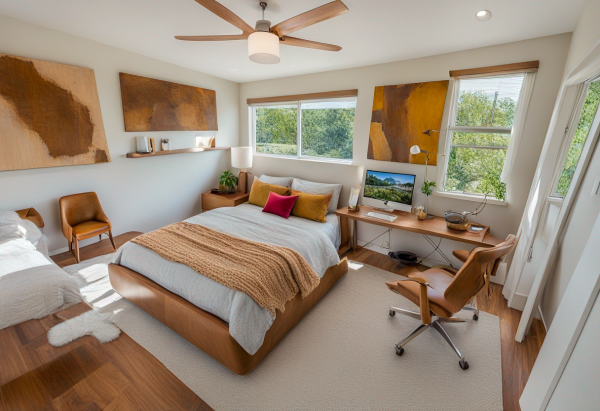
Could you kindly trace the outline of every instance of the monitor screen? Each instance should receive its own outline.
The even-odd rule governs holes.
[[[364,188],[364,197],[403,204],[412,205],[413,192],[415,181],[415,175],[391,173],[367,170]]]

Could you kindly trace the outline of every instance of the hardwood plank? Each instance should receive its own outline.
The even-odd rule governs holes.
[[[515,63],[477,68],[469,69],[455,70],[451,70],[448,75],[453,78],[466,76],[486,74],[493,74],[506,73],[518,71],[534,70],[539,68],[539,61],[528,61],[530,62]]]
[[[247,99],[247,105],[256,104],[271,103],[286,102],[307,100],[331,98],[356,97],[358,94],[358,89],[354,89],[350,90],[334,91],[327,92],[290,95],[259,98],[251,98]]]
[[[104,239],[98,242],[81,248],[80,251],[81,260],[84,261],[99,256],[115,252],[109,239]],[[69,251],[52,256],[51,258],[58,266],[62,268],[76,263],[74,256]],[[141,232],[128,232],[114,237],[115,245],[117,249],[130,240],[142,234]]]
[[[546,334],[545,328],[540,320],[534,320],[529,334],[523,343],[517,343],[514,339],[522,312],[508,307],[506,299],[502,296],[502,286],[495,284],[491,284],[492,296],[488,297],[484,288],[477,296],[477,305],[480,310],[498,316],[500,321],[501,356],[502,361],[503,401],[505,411],[519,411],[520,407],[518,402],[542,345]],[[405,276],[415,269],[422,271],[428,268],[424,266],[404,267],[399,267],[396,261],[385,255],[364,248],[360,248],[347,254],[348,259],[370,265]]]
[[[29,369],[26,362],[21,353],[20,348],[20,341],[13,327],[9,327],[0,331],[0,386],[26,373]]]
[[[45,390],[42,384],[34,372],[30,372],[19,377],[2,386],[0,389],[2,391],[3,403],[6,410],[33,411],[44,411],[42,410],[54,411],[51,398]]]

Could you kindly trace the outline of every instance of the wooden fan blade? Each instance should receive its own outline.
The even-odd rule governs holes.
[[[243,33],[247,34],[251,34],[255,30],[245,22],[239,17],[231,11],[216,1],[214,0],[194,0],[218,16],[240,29]]]
[[[188,41],[219,41],[242,40],[246,40],[249,36],[249,34],[243,34],[239,35],[218,35],[196,36],[175,36],[175,39],[179,40]]]
[[[338,16],[348,12],[349,11],[343,2],[339,0],[334,1],[304,13],[280,23],[272,27],[271,31],[276,34],[281,38],[295,31]]]
[[[307,40],[287,36],[280,40],[280,44],[300,47],[316,49],[328,51],[332,51],[336,52],[341,50],[342,47],[335,45]]]

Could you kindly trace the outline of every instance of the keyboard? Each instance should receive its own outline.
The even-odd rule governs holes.
[[[397,218],[397,216],[395,215],[388,214],[384,213],[372,212],[368,212],[366,216],[390,222],[394,222]]]

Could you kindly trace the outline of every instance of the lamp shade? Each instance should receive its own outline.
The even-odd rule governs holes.
[[[256,31],[248,36],[248,54],[251,61],[262,64],[275,64],[280,62],[279,51],[279,37],[273,33],[261,31]]]
[[[252,167],[252,147],[231,147],[231,163],[232,167],[240,169],[246,169]]]
[[[417,145],[413,145],[410,149],[411,154],[415,155],[421,153],[421,150],[419,146]]]

